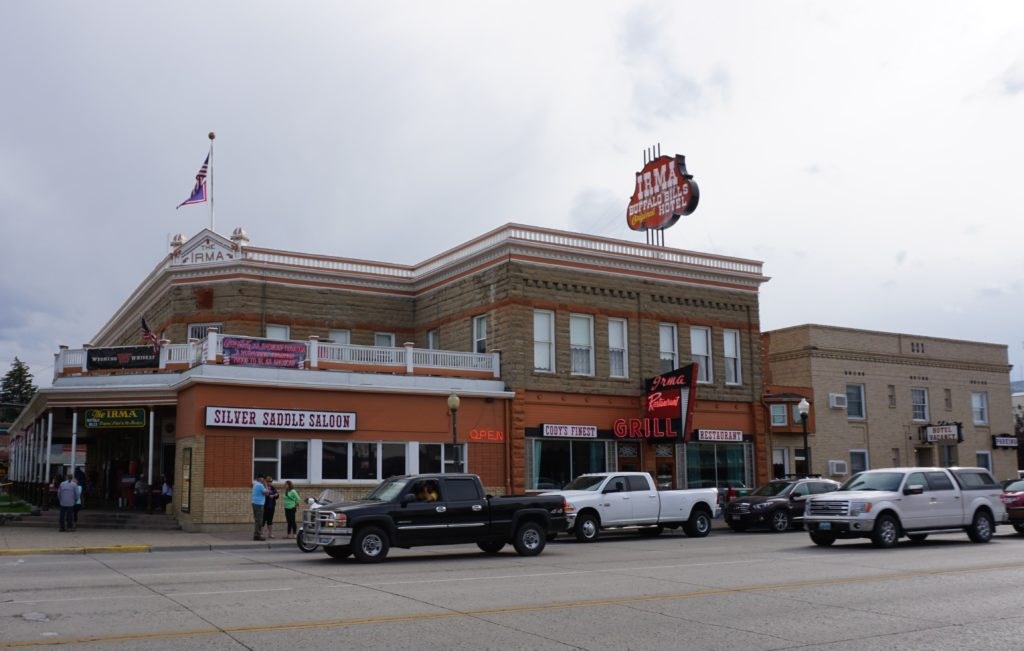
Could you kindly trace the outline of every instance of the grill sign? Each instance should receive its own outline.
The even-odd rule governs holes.
[[[677,154],[674,158],[669,156],[660,156],[646,164],[642,170],[636,174],[635,189],[627,208],[627,223],[630,229],[637,231],[662,230],[674,225],[680,216],[691,214],[696,209],[699,198],[698,187],[692,176],[687,173],[684,156]]]

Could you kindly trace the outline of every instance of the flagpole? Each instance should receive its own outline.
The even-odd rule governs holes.
[[[210,149],[209,156],[210,160],[209,169],[209,192],[210,214],[210,230],[215,232],[214,207],[213,184],[213,142],[215,138],[215,132],[209,132],[208,136],[210,140]]]

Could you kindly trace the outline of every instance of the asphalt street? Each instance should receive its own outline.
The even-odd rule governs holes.
[[[321,553],[303,554],[290,545],[120,553],[0,555],[0,644],[3,648],[110,649],[274,649],[284,648],[421,649],[846,649],[1020,649],[1022,625],[1019,609],[1020,585],[1024,584],[1024,538],[1005,526],[989,544],[973,544],[963,535],[934,536],[922,544],[903,543],[891,550],[877,550],[865,541],[841,541],[826,549],[813,546],[804,532],[735,534],[721,529],[700,540],[669,532],[657,539],[617,535],[589,545],[559,539],[536,558],[521,558],[509,549],[491,558],[471,546],[395,549],[384,564],[368,565],[330,559]]]

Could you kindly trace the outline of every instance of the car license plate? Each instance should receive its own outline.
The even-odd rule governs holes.
[[[823,522],[818,524],[818,530],[821,531],[826,531],[831,529],[831,523],[827,522]]]

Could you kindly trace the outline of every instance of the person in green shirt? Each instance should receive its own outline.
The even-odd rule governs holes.
[[[286,538],[295,538],[297,533],[296,518],[296,510],[298,505],[301,500],[299,493],[294,488],[292,482],[289,480],[285,482],[285,491],[283,497],[283,503],[287,525],[287,533]]]

